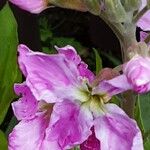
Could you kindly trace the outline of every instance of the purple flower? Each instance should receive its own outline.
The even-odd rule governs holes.
[[[143,56],[135,55],[130,61],[125,64],[124,63],[123,70],[123,74],[114,78],[110,80],[106,80],[100,83],[99,86],[94,89],[94,92],[105,91],[107,91],[109,94],[111,96],[117,93],[120,93],[129,90],[133,90],[139,93],[144,93],[150,91],[150,58],[146,57],[141,57]]]
[[[19,45],[19,66],[27,80],[24,83],[15,85],[15,91],[18,95],[23,94],[19,101],[13,103],[12,105],[15,115],[20,122],[15,127],[9,136],[9,150],[31,150],[63,150],[72,148],[77,145],[83,144],[82,150],[86,150],[84,142],[91,138],[96,140],[87,146],[93,145],[91,146],[97,150],[125,150],[129,149],[134,150],[143,150],[143,146],[141,133],[135,121],[131,119],[115,104],[105,104],[105,100],[110,99],[105,90],[101,91],[95,91],[96,87],[91,86],[93,81],[94,83],[95,75],[86,67],[88,67],[81,59],[73,47],[69,46],[62,48],[57,48],[58,54],[49,55],[38,52],[33,52],[23,45]],[[111,95],[117,93],[113,92]],[[94,134],[94,137],[91,135]]]
[[[149,10],[138,20],[137,25],[138,26],[143,30],[146,31],[150,31],[150,10]],[[142,10],[147,4],[147,0],[142,0],[142,4],[140,10]]]
[[[47,8],[47,4],[48,4],[47,0],[10,0],[10,2],[16,5],[22,9],[23,9],[32,13],[36,13],[35,14],[39,13],[45,9]]]

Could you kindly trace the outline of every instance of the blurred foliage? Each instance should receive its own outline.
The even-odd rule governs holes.
[[[93,49],[95,54],[96,66],[96,74],[100,73],[99,72],[102,68],[102,60],[97,50],[95,49]]]
[[[13,91],[13,86],[15,82],[19,82],[21,78],[21,73],[20,75],[17,63],[17,47],[18,43],[17,34],[17,25],[13,15],[10,9],[8,4],[6,4],[4,8],[0,11],[0,125],[4,119],[9,107],[12,100],[16,97]]]
[[[7,139],[4,133],[0,130],[0,150],[7,150]]]

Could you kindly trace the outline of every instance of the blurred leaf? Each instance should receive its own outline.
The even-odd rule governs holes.
[[[111,103],[113,103],[119,106],[120,106],[121,103],[119,103],[123,100],[117,96],[113,96],[111,99]]]
[[[140,99],[139,100],[140,96],[138,94],[137,99],[134,113],[134,117],[138,124],[138,125],[143,133],[144,133],[144,128],[142,120],[141,112]]]
[[[102,68],[102,60],[97,50],[95,48],[92,50],[94,50],[96,62],[96,73],[97,75]]]
[[[8,149],[7,146],[7,140],[4,133],[0,130],[0,150],[7,150]]]
[[[13,86],[14,82],[18,82],[21,78],[21,76],[18,69],[17,62],[17,47],[18,43],[17,36],[17,27],[16,22],[12,13],[10,9],[8,4],[7,3],[0,12],[0,125],[2,122],[3,121],[8,109],[11,102],[15,97],[15,95],[13,91]]]
[[[5,132],[5,133],[8,137],[9,134],[18,122],[15,116],[14,115],[11,119]]]
[[[79,146],[75,146],[77,147],[73,148],[73,150],[80,150],[80,147]]]
[[[146,94],[140,95],[139,98],[139,106],[141,113],[141,117],[143,125],[144,131],[146,134],[150,131],[150,93],[148,93]]]
[[[121,61],[111,54],[109,52],[109,54],[103,51],[100,53],[108,59],[108,60],[112,62],[114,66],[117,66],[121,64]]]
[[[150,139],[148,137],[144,143],[144,150],[150,150]]]
[[[82,49],[83,48],[80,43],[73,38],[59,37],[53,37],[52,42],[51,40],[51,44],[52,46],[57,45],[59,47],[63,47],[67,45],[71,45],[72,46],[78,51]]]

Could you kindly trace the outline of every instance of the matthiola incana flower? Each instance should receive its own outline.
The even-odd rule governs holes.
[[[138,20],[137,24],[142,30],[146,31],[150,31],[150,10],[149,10]],[[140,9],[143,9],[147,4],[147,0],[142,0],[142,4]]]
[[[33,52],[23,45],[19,45],[19,62],[20,68],[27,79],[24,83],[15,85],[15,92],[22,95],[19,101],[12,103],[13,110],[15,115],[20,122],[15,127],[9,136],[9,150],[64,150],[72,148],[77,145],[81,144],[81,149],[86,150],[88,146],[96,149],[94,150],[143,150],[143,146],[141,133],[135,121],[129,118],[121,108],[114,104],[106,103],[110,97],[118,92],[118,90],[105,92],[103,84],[100,83],[99,87],[103,87],[103,91],[96,91],[96,85],[92,84],[95,78],[94,74],[88,69],[86,64],[81,59],[73,47],[69,46],[62,48],[57,48],[58,54],[49,55],[38,52]],[[115,81],[119,84],[120,81]]]
[[[48,1],[46,0],[10,0],[10,2],[16,5],[22,9],[23,9],[32,13],[36,13],[35,14],[39,13],[45,9],[47,8]]]
[[[117,91],[119,93],[130,89],[135,91],[139,93],[144,93],[150,91],[150,59],[149,57],[145,57],[137,55],[135,55],[130,61],[125,64],[124,63],[123,70],[123,74],[112,79],[107,81],[102,81],[104,82],[100,84],[104,86],[97,87],[96,91],[102,91],[104,87],[104,90],[111,91],[113,94],[113,90],[116,94]]]

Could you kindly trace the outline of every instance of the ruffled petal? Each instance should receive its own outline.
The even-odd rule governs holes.
[[[76,65],[73,61],[69,61],[63,54],[48,55],[43,53],[35,52],[33,52],[23,45],[20,45],[18,49],[19,49],[19,64],[22,71],[26,77],[26,83],[27,85],[30,89],[37,100],[44,100],[49,103],[53,103],[56,102],[61,101],[65,98],[75,99],[79,98],[76,92],[78,88],[76,87],[80,86],[80,82],[79,78],[80,74]]]
[[[141,133],[135,121],[131,119],[124,113],[122,109],[120,109],[117,105],[113,104],[106,104],[105,107],[106,113],[100,116],[101,117],[96,118],[94,124],[96,137],[100,140],[101,145],[101,149],[104,150],[143,150],[143,142]]]
[[[27,84],[23,83],[21,84],[15,84],[14,88],[17,95],[18,93],[18,95],[22,94],[22,98],[21,98],[17,101],[12,103],[12,106],[14,113],[18,120],[27,119],[31,119],[36,116],[35,115],[35,114],[37,110],[38,103],[32,94],[30,90],[26,85]]]
[[[11,133],[10,132],[9,139],[9,150],[43,150],[41,149],[46,150],[54,149],[59,146],[57,144],[57,143],[52,141],[52,142],[44,140],[45,136],[45,131],[48,125],[48,121],[46,117],[44,115],[40,115],[40,116],[33,118],[35,119],[29,120],[25,120],[21,121],[18,125],[17,124]],[[58,150],[60,150],[61,149],[56,149]]]
[[[39,13],[45,9],[46,9],[47,5],[47,1],[45,0],[10,0],[10,2],[16,5],[22,9],[23,9],[32,13],[36,13],[35,14]]]
[[[81,143],[86,140],[91,133],[90,128],[92,127],[93,123],[93,117],[90,111],[85,107],[80,107],[79,104],[76,104],[66,100],[61,103],[59,103],[55,104],[51,117],[50,125],[47,130],[46,133],[47,137],[45,138],[49,141],[57,141],[61,148],[64,149],[69,149],[75,146],[76,145]]]
[[[80,76],[85,77],[90,81],[90,82],[94,80],[95,76],[88,68],[88,65],[82,61],[80,57],[77,53],[76,50],[71,46],[70,45],[60,48],[56,47],[56,48],[60,54],[64,54],[68,60],[72,61],[76,64],[78,69],[80,73]]]
[[[119,76],[118,76],[110,80],[105,80],[101,82],[100,83],[98,86],[93,89],[93,94],[108,94],[110,97],[117,94],[121,93],[130,89],[132,89],[132,87],[129,83],[126,76],[125,75],[121,75]]]

